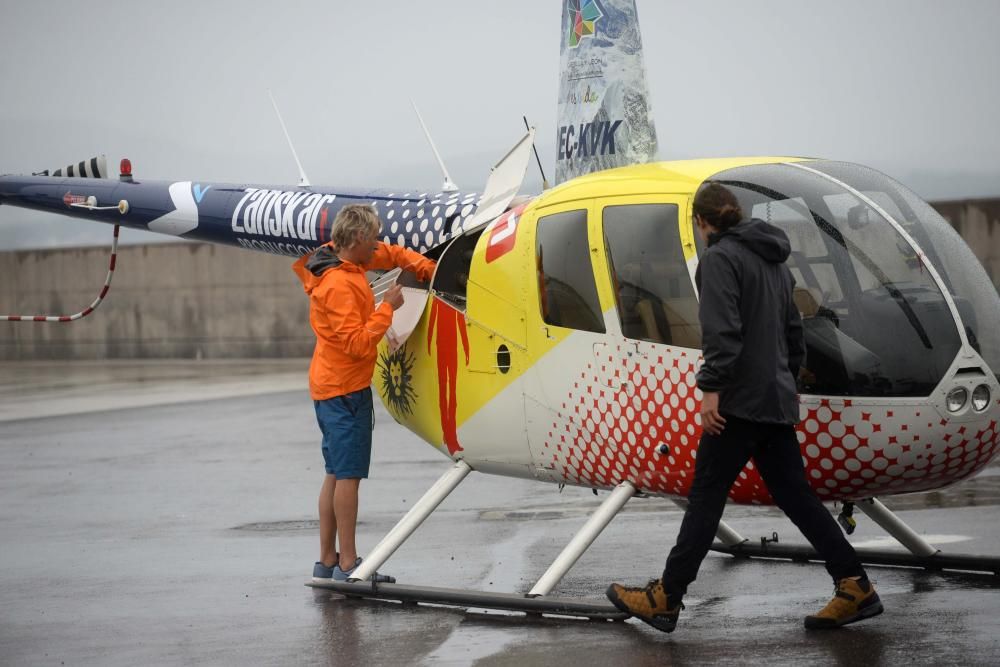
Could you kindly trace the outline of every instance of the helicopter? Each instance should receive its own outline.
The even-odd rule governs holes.
[[[106,180],[106,165],[95,159],[37,176],[0,176],[0,202],[261,251],[299,257],[326,243],[335,213],[346,203],[371,203],[383,221],[383,238],[435,258],[438,270],[427,285],[401,274],[410,322],[381,346],[374,384],[391,416],[451,460],[452,465],[365,559],[350,583],[311,583],[353,595],[611,618],[614,610],[551,597],[552,589],[626,502],[637,496],[666,497],[682,505],[692,480],[701,427],[695,374],[702,359],[695,272],[704,248],[692,221],[693,196],[704,183],[722,183],[735,194],[746,214],[781,228],[790,238],[795,303],[802,316],[807,355],[798,379],[801,424],[796,428],[808,480],[822,501],[842,504],[841,523],[850,533],[858,508],[904,545],[909,554],[859,552],[864,561],[998,571],[996,558],[942,554],[882,504],[879,497],[939,489],[973,476],[995,459],[1000,433],[1000,299],[978,261],[951,226],[923,200],[889,177],[862,165],[805,157],[746,157],[659,162],[634,0],[565,0],[561,27],[562,55],[556,185],[535,196],[517,196],[535,137],[531,129],[495,167],[483,193],[458,192],[446,177],[440,192],[350,191],[310,185],[304,175],[298,186],[139,181],[124,160],[118,182]],[[365,582],[472,471],[609,492],[607,497],[527,595],[455,591]],[[726,553],[807,558],[809,554],[772,544],[756,547],[723,521],[716,548]],[[751,461],[730,491],[732,503],[771,505],[773,501]]]

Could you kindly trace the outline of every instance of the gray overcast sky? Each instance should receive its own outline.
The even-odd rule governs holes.
[[[123,155],[132,158],[137,177],[295,184],[298,174],[265,92],[272,88],[310,180],[326,185],[436,188],[442,180],[407,99],[416,99],[456,182],[465,189],[480,189],[491,166],[521,134],[523,113],[539,128],[538,148],[550,178],[553,172],[560,13],[560,0],[402,2],[398,1],[170,2],[91,0],[87,2],[0,0],[0,173],[22,173],[63,166],[104,152],[114,167]],[[662,159],[759,154],[809,155],[861,162],[888,172],[929,199],[1000,195],[1000,52],[998,0],[784,0],[691,2],[679,0],[637,0]],[[0,210],[0,249],[110,242],[110,228],[2,206]],[[123,242],[147,240],[142,232],[123,230]],[[540,182],[533,167],[528,189],[537,190]]]

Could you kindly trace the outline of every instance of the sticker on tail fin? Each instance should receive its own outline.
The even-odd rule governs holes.
[[[641,38],[634,0],[564,0],[561,37],[561,73],[558,107],[558,123],[556,157],[556,182],[560,183],[580,175],[611,168],[653,161],[658,149],[644,67]]]

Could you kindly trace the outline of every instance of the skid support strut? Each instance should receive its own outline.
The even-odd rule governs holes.
[[[617,486],[567,545],[548,569],[529,592],[526,597],[537,597],[547,595],[563,577],[628,501],[636,492],[636,487],[629,482],[624,482]]]
[[[727,547],[734,547],[745,543],[749,540],[743,537],[724,521],[720,520],[716,533],[716,537]],[[670,499],[681,509],[686,510],[689,504],[686,499],[676,498]]]
[[[523,594],[490,592],[367,582],[377,570],[473,469],[463,461],[458,461],[434,484],[379,543],[357,569],[351,581],[313,580],[306,584],[314,588],[330,590],[350,597],[465,607],[479,607],[520,612],[532,615],[545,614],[568,617],[609,620],[624,620],[627,616],[606,601],[555,598],[545,595],[531,597]],[[554,586],[621,507],[637,491],[630,485],[622,485],[612,493],[613,500],[606,501],[571,543],[576,553],[568,547],[545,575],[551,579],[548,588]]]
[[[912,529],[876,498],[870,498],[858,502],[854,505],[916,556],[925,558],[936,555],[940,551],[917,534]]]
[[[455,463],[414,505],[372,551],[357,569],[350,581],[366,580],[370,578],[420,525],[473,469],[465,462],[460,460]]]

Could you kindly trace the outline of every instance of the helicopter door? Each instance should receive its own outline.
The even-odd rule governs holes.
[[[652,452],[676,446],[686,447],[695,434],[693,419],[697,396],[689,373],[698,363],[701,338],[697,300],[690,269],[694,263],[695,247],[689,224],[681,225],[681,212],[687,213],[687,199],[670,195],[613,197],[595,201],[604,267],[598,271],[599,290],[611,292],[614,307],[608,318],[609,339],[619,358],[620,388],[611,395],[606,407],[597,405],[603,418],[597,433],[582,438],[597,444],[596,459],[605,463],[603,478],[607,485],[618,484],[626,474],[636,476],[644,458],[649,466]],[[663,464],[669,468],[682,465],[670,455]],[[601,468],[595,467],[595,480],[601,482]]]
[[[525,407],[536,477],[557,481],[556,465],[565,429],[572,427],[575,404],[587,397],[615,392],[620,363],[609,335],[609,325],[617,326],[613,319],[613,303],[609,293],[599,291],[595,273],[603,268],[598,231],[594,223],[591,201],[570,202],[537,210],[537,224],[525,226],[533,232],[534,277],[525,306],[530,346],[538,356],[525,386]]]
[[[617,325],[617,345],[626,369],[636,366],[636,361],[655,355],[658,346],[666,346],[699,349],[701,336],[698,320],[698,303],[688,264],[695,252],[693,235],[690,226],[679,224],[680,212],[687,209],[687,198],[657,196],[651,197],[610,198],[597,201],[606,268],[608,288],[614,296]],[[630,384],[627,377],[623,389],[630,390]]]

